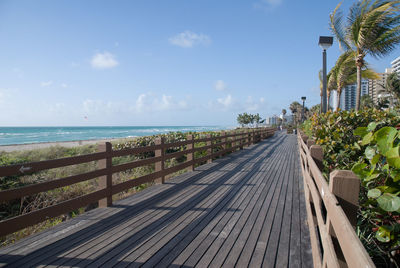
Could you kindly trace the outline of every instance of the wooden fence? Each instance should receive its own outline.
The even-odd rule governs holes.
[[[304,183],[307,214],[311,241],[314,267],[375,267],[372,261],[355,232],[360,184],[359,178],[352,171],[336,170],[330,173],[329,186],[321,171],[323,158],[323,149],[305,135],[298,132],[298,142]]]
[[[209,135],[205,138],[195,139],[189,134],[187,140],[170,143],[164,143],[164,139],[160,138],[156,140],[156,145],[150,146],[119,150],[113,150],[111,143],[107,142],[99,146],[99,152],[90,154],[53,160],[27,163],[0,167],[0,177],[31,174],[39,171],[97,161],[99,169],[82,174],[66,177],[13,189],[0,191],[0,203],[56,189],[92,179],[99,178],[99,187],[96,191],[44,208],[36,210],[26,214],[0,221],[0,237],[57,216],[67,213],[96,202],[102,207],[112,206],[112,196],[136,186],[154,181],[158,183],[163,183],[166,176],[183,169],[193,170],[195,165],[203,163],[237,150],[273,135],[275,131],[272,127],[258,129],[228,133],[222,132],[220,136],[213,137]],[[155,165],[155,172],[117,184],[113,184],[112,174],[148,165]],[[114,157],[137,155],[146,152],[153,152],[156,156],[127,163],[116,165],[111,164]],[[181,157],[187,155],[186,161],[176,166],[165,168],[165,160]],[[182,151],[166,154],[167,148],[183,147]],[[195,159],[194,152],[207,151],[205,156]],[[205,146],[195,147],[196,143],[205,143]]]

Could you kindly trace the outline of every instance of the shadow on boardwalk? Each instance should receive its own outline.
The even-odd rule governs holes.
[[[302,180],[300,176],[298,155],[295,135],[277,134],[275,136],[256,145],[249,147],[173,179],[162,185],[156,185],[130,197],[115,203],[113,207],[96,209],[41,234],[22,240],[14,245],[0,250],[0,265],[16,267],[31,266],[72,266],[76,267],[123,266],[172,266],[181,267],[208,266],[219,267],[223,266],[282,267],[286,266],[299,267],[312,267],[311,252],[309,245],[308,228],[305,224],[305,212]]]

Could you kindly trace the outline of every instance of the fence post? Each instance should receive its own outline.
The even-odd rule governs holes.
[[[330,173],[329,188],[331,192],[335,195],[339,203],[353,227],[355,228],[357,223],[357,215],[360,186],[360,180],[352,171],[348,170],[335,170]]]
[[[240,150],[243,150],[243,145],[245,142],[245,138],[247,134],[248,136],[247,132],[250,130],[243,130],[239,132],[243,135],[239,135],[239,140]]]
[[[107,189],[107,194],[105,198],[99,200],[98,202],[98,206],[101,207],[107,207],[112,206],[112,169],[111,171],[112,165],[112,145],[109,141],[105,143],[99,144],[98,149],[99,152],[106,152],[106,156],[105,158],[98,161],[98,165],[99,169],[107,169],[107,174],[99,178],[99,190],[102,189]]]
[[[187,149],[192,151],[187,154],[187,162],[194,161],[194,154],[193,150],[194,148],[194,144],[193,135],[187,135],[187,140],[191,142],[188,144],[187,145]],[[193,164],[188,167],[188,171],[193,171],[194,169],[194,164]]]
[[[310,148],[311,146],[316,144],[314,139],[308,139],[306,143],[307,147]]]
[[[323,150],[321,146],[319,145],[312,145],[309,149],[312,157],[320,170],[324,169],[323,168]]]
[[[160,137],[162,138],[156,138],[155,141],[155,145],[160,145],[160,148],[155,150],[155,157],[161,157],[161,160],[155,163],[155,172],[160,172],[161,170],[162,176],[154,180],[156,184],[161,184],[165,182],[165,177],[163,173],[164,169],[164,154],[165,156],[164,147],[164,138]]]
[[[207,155],[209,156],[209,160],[208,158],[207,163],[212,163],[212,156],[213,150],[212,146],[213,142],[214,141],[211,140],[207,141],[207,146],[211,146],[212,147],[207,149]],[[212,138],[211,134],[207,134],[207,138]]]
[[[224,136],[226,136],[226,132],[224,131],[222,131],[221,134],[221,142],[225,144],[222,145],[222,149],[223,151],[226,150],[227,146],[226,141],[227,143],[227,138]],[[220,156],[223,156],[227,153],[224,153]]]

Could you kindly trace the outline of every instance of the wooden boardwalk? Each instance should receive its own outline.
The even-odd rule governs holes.
[[[0,266],[20,267],[31,266],[42,267],[46,266],[83,267],[124,267],[128,266],[161,267],[167,266],[178,267],[312,267],[312,260],[303,189],[296,136],[276,133],[275,136],[218,160],[172,179],[163,184],[148,188],[107,208],[98,208],[46,231],[18,242],[13,245],[0,250]]]

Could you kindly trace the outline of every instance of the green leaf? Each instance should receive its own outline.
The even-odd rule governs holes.
[[[389,242],[390,240],[390,235],[391,237],[390,231],[389,229],[383,226],[380,226],[375,235],[378,241],[383,242]]]
[[[375,152],[376,153],[374,148],[369,146],[365,149],[365,155],[367,159],[371,159],[375,156]]]
[[[393,142],[397,135],[397,131],[395,128],[389,127],[384,127],[375,132],[374,137],[377,143],[379,151],[383,154],[385,155],[388,150],[393,147],[392,146]]]
[[[357,142],[355,142],[354,145],[354,147],[358,150],[362,149],[361,148]]]
[[[372,165],[376,165],[379,161],[381,156],[380,154],[375,154],[374,156],[370,161]]]
[[[363,137],[367,134],[368,134],[368,131],[366,127],[358,127],[354,130],[353,134],[354,132],[354,135],[357,135]]]
[[[361,145],[366,145],[370,143],[373,139],[373,133],[369,133],[367,134],[363,137]]]
[[[380,190],[375,188],[376,189],[372,189],[368,191],[368,196],[369,198],[373,198],[375,199],[379,197],[380,195],[381,197],[381,192]]]
[[[393,158],[387,158],[387,161],[390,166],[395,168],[400,169],[400,157],[395,157]]]
[[[377,123],[373,122],[372,122],[368,124],[367,130],[370,131],[374,131],[377,125]]]
[[[392,170],[391,174],[391,178],[392,177],[394,182],[398,182],[400,179],[400,171]]]
[[[381,208],[386,211],[391,212],[398,210],[400,207],[400,199],[399,197],[392,194],[386,193],[382,194],[377,200],[378,203],[380,207]]]
[[[394,158],[399,157],[399,146],[391,148],[386,152],[385,156],[388,158]]]
[[[353,166],[352,171],[361,178],[363,179],[368,175],[364,170],[367,165],[368,164],[362,163],[357,163]]]

